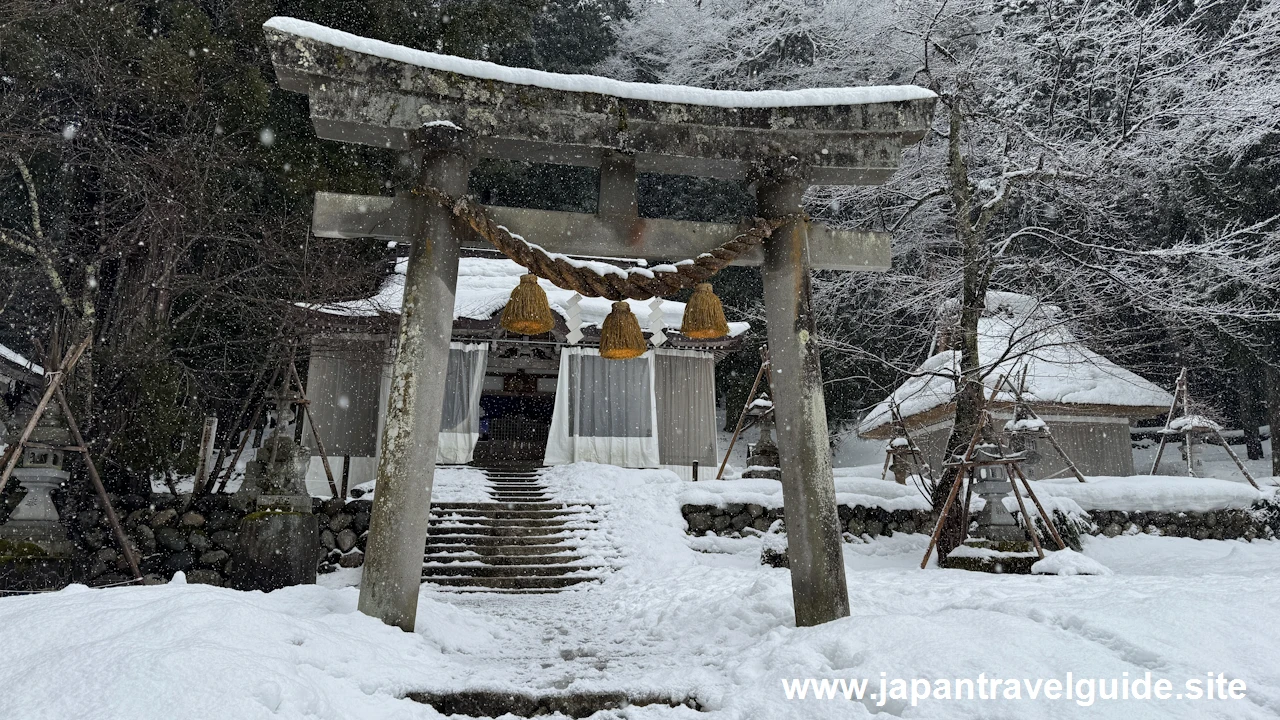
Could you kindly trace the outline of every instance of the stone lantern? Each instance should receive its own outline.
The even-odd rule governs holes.
[[[975,537],[998,542],[1007,542],[1014,541],[1025,542],[1027,538],[1022,528],[1008,510],[1003,502],[1014,490],[1008,472],[1007,465],[1000,462],[982,463],[983,460],[995,461],[998,457],[989,451],[989,447],[980,446],[974,450],[978,463],[974,468],[973,492],[985,501],[985,506],[978,512]]]
[[[13,477],[27,492],[17,506],[12,510],[6,523],[0,526],[0,541],[7,541],[18,548],[25,544],[38,546],[45,557],[56,558],[70,557],[75,550],[60,521],[60,517],[50,494],[70,477],[64,466],[66,456],[65,449],[75,444],[60,408],[55,405],[49,407],[42,415],[28,440],[18,464],[13,471]],[[13,425],[9,442],[17,442],[17,436],[26,425],[25,421]]]
[[[758,442],[752,447],[751,452],[747,460],[748,469],[743,473],[742,478],[766,478],[781,480],[781,475],[779,450],[773,438],[774,419],[773,414],[770,410],[766,409],[760,416],[758,423],[760,436]]]

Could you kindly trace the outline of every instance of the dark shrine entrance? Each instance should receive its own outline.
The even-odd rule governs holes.
[[[559,363],[559,349],[555,342],[511,341],[497,343],[497,349],[491,354],[480,401],[481,414],[479,439],[475,447],[473,464],[491,466],[505,464],[542,465],[552,420]]]

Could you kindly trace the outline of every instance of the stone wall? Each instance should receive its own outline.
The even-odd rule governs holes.
[[[112,503],[137,554],[146,584],[167,582],[177,571],[185,572],[188,582],[223,586],[229,583],[242,518],[258,508],[248,506],[246,498],[226,494],[197,497],[157,493],[147,498],[138,495],[112,496]],[[93,496],[69,498],[61,494],[56,499],[63,525],[77,550],[69,580],[97,587],[130,582],[133,578],[104,513]],[[345,503],[314,499],[313,510],[319,516],[321,556],[317,558],[319,573],[333,572],[340,567],[362,566],[372,501],[356,499]]]
[[[748,527],[760,532],[768,532],[774,523],[783,520],[782,507],[769,508],[756,504],[729,503],[724,506],[706,505],[683,505],[682,512],[688,526],[687,532],[692,535],[704,535],[711,531],[722,536],[742,536]],[[929,532],[933,526],[930,512],[921,510],[890,510],[874,507],[839,505],[838,509],[842,530],[857,536],[890,536],[896,532]]]
[[[1204,512],[1155,512],[1092,511],[1088,513],[1093,533],[1113,537],[1123,534],[1135,534],[1140,533],[1199,539],[1236,539],[1251,540],[1257,538],[1269,539],[1280,535],[1280,505],[1263,501],[1247,509],[1228,509]]]
[[[1055,511],[1055,521],[1068,544],[1073,545],[1072,539],[1064,536],[1082,533],[1112,537],[1124,534],[1144,533],[1200,539],[1251,539],[1280,537],[1280,505],[1270,502],[1261,502],[1248,509],[1232,509],[1204,512],[1146,512],[1092,511],[1085,517],[1065,518]],[[687,504],[682,506],[688,534],[698,536],[713,532],[718,535],[736,537],[751,533],[747,528],[766,533],[774,523],[782,520],[783,508],[767,508],[761,505],[729,503],[723,506]],[[930,532],[935,522],[931,512],[923,510],[889,510],[873,507],[840,505],[838,509],[843,531],[858,536],[890,536],[897,532]]]
[[[332,501],[321,502],[316,513],[322,513],[320,520],[320,543],[322,555],[318,570],[321,574],[335,572],[339,567],[356,568],[363,565],[372,505],[372,500],[355,499],[344,503]]]
[[[248,511],[234,496],[217,495],[195,498],[156,493],[148,499],[137,496],[112,497],[113,505],[135,549],[146,583],[166,582],[176,572],[183,571],[191,582],[223,585],[229,575],[231,557],[236,548],[239,523]],[[105,513],[94,502],[75,509],[68,508],[62,512],[63,524],[82,553],[77,564],[76,580],[95,587],[131,581],[132,575],[114,537]]]

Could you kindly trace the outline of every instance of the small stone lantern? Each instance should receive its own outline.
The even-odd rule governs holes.
[[[1008,475],[1007,465],[1001,462],[983,463],[983,460],[994,461],[998,459],[996,455],[990,452],[988,447],[980,446],[974,450],[977,462],[973,470],[974,474],[973,492],[985,501],[983,509],[979,511],[977,518],[978,526],[974,536],[993,541],[1026,541],[1026,536],[1022,527],[1018,525],[1015,519],[1005,506],[1003,500],[1015,491]]]
[[[758,441],[752,448],[751,453],[747,460],[748,469],[743,473],[742,478],[765,478],[781,480],[780,458],[778,447],[773,439],[772,432],[774,425],[773,411],[765,410],[760,416],[758,423],[760,436]]]
[[[70,477],[64,468],[66,448],[75,444],[60,408],[55,405],[45,410],[33,431],[12,476],[28,492],[10,514],[6,523],[0,526],[0,539],[16,545],[34,544],[44,551],[44,556],[53,558],[70,557],[75,549],[60,521],[60,517],[50,494]],[[9,442],[17,442],[20,431],[27,426],[25,422],[14,424]]]

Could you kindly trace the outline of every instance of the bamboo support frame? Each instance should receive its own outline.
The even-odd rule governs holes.
[[[74,367],[92,340],[92,334],[88,334],[69,356],[64,358],[58,369],[52,373],[46,372],[46,388],[31,417],[9,453],[3,470],[0,474],[0,492],[2,492],[11,474],[22,454],[22,450],[48,405],[54,396],[64,378]]]
[[[58,370],[46,374],[47,384],[43,394],[26,426],[9,452],[3,472],[0,476],[0,490],[2,490],[26,447],[49,447],[42,443],[29,443],[28,439],[52,400],[56,399],[63,413],[76,446],[50,449],[79,452],[84,458],[90,480],[101,503],[117,542],[136,580],[143,579],[137,559],[119,521],[86,443],[81,433],[73,412],[61,386],[63,380],[72,370],[92,342],[91,332],[66,356],[57,361]]]
[[[946,522],[946,518],[958,492],[960,486],[969,471],[967,466],[981,435],[987,416],[987,412],[984,407],[980,412],[979,420],[972,437],[960,464],[947,499],[940,513],[925,554],[920,566],[924,570],[939,539]]]
[[[1023,401],[1022,396],[1026,381],[1026,369],[1024,368],[1020,387],[1014,390],[1017,404],[1020,408],[1025,410],[1032,418],[1042,423],[1041,430],[1043,435],[1066,464],[1071,472],[1080,483],[1088,483],[1082,473],[1056,440],[1049,428],[1029,404]],[[1013,389],[1011,383],[1009,388]]]
[[[56,396],[64,414],[73,437],[78,446],[79,452],[83,455],[90,480],[101,502],[114,536],[135,578],[141,580],[142,576],[136,556],[115,512],[87,445],[82,436],[70,406],[61,387],[55,387]]]

